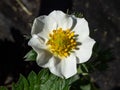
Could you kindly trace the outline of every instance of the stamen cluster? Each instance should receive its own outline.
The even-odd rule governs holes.
[[[71,52],[75,49],[76,49],[77,46],[76,37],[75,33],[69,29],[65,30],[61,29],[63,28],[58,28],[57,30],[53,30],[53,32],[49,34],[49,40],[47,42],[48,47],[49,45],[49,50],[55,55],[61,58],[69,56]]]

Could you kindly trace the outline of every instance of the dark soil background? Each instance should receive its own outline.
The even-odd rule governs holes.
[[[92,34],[90,35],[98,42],[99,42],[102,47],[107,48],[111,48],[112,52],[112,54],[114,57],[112,60],[107,63],[108,67],[106,71],[97,71],[91,74],[95,82],[100,88],[100,90],[120,90],[120,0],[0,0],[0,85],[5,85],[9,87],[11,87],[11,83],[17,81],[19,77],[20,72],[21,73],[26,76],[27,76],[30,71],[33,70],[37,72],[41,69],[39,68],[35,62],[25,62],[23,57],[31,48],[27,46],[27,41],[25,37],[30,36],[31,26],[34,19],[36,17],[40,15],[47,14],[54,10],[61,10],[65,12],[66,12],[68,8],[70,11],[74,11],[81,12],[87,20],[89,22],[89,26]]]

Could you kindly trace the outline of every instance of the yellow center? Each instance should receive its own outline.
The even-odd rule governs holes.
[[[46,44],[47,45],[48,45],[50,52],[52,52],[54,55],[59,57],[62,58],[69,56],[71,52],[75,49],[76,49],[77,45],[76,38],[77,38],[73,31],[69,30],[71,29],[63,30],[61,29],[63,28],[60,28],[56,30],[53,30],[53,32],[49,34],[49,39]]]

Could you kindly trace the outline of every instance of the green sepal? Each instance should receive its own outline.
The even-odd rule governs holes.
[[[31,50],[24,56],[26,62],[27,61],[36,61],[37,54],[33,49]]]
[[[86,64],[79,64],[77,69],[78,73],[78,74],[87,75],[88,75],[89,72]]]

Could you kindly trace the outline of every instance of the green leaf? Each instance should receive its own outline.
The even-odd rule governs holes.
[[[90,77],[87,75],[83,76],[85,75],[78,77],[80,76],[76,75],[68,79],[63,79],[56,76],[49,72],[49,69],[43,69],[37,74],[33,71],[30,72],[27,78],[20,74],[20,77],[17,83],[13,83],[12,86],[12,90],[97,90],[97,89],[93,83],[91,81]],[[0,87],[0,90],[9,90],[5,87]],[[83,66],[85,69],[86,67],[85,65],[85,68],[83,64]]]
[[[91,85],[89,84],[85,85],[80,86],[80,89],[83,90],[91,90]]]
[[[78,75],[76,75],[68,79],[63,79],[56,76],[50,73],[48,69],[43,69],[37,74],[33,71],[31,71],[27,78],[27,79],[22,75],[20,75],[20,77],[17,83],[15,83],[17,84],[13,83],[12,88],[12,90],[70,90],[71,84],[77,80],[79,79]]]
[[[78,78],[79,77],[75,76],[71,78],[67,79],[63,79],[56,76],[50,73],[48,69],[43,69],[43,71],[42,69],[40,73],[39,71],[38,77],[40,85],[41,85],[40,90],[69,90],[71,83],[77,80]]]
[[[35,61],[37,56],[37,54],[33,49],[31,50],[26,54],[24,58],[26,58],[25,61]]]
[[[4,86],[0,86],[0,90],[9,90]]]
[[[37,81],[38,77],[37,79],[37,74],[33,71],[32,70],[28,76],[29,86],[30,84],[29,89],[30,90],[37,90],[39,87]]]
[[[20,77],[17,83],[18,84],[13,83],[12,88],[12,90],[29,90],[28,86],[29,88],[29,85],[27,79],[22,75],[20,73]]]

